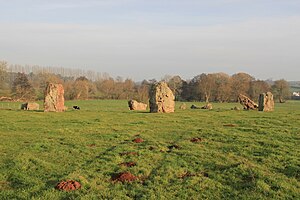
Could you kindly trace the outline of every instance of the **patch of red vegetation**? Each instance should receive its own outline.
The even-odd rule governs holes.
[[[192,138],[190,141],[194,143],[201,142],[202,140],[202,138]]]
[[[225,124],[222,126],[227,127],[234,127],[238,125],[234,124]]]
[[[72,180],[68,180],[66,181],[61,181],[61,182],[57,184],[55,188],[59,190],[67,191],[71,191],[76,190],[81,188],[81,186],[79,182]]]
[[[131,167],[136,166],[136,163],[134,162],[125,162],[118,164],[122,166]]]
[[[122,183],[126,182],[130,182],[134,181],[138,179],[139,178],[135,176],[129,172],[121,172],[121,173],[114,175],[112,178],[113,181],[122,182]]]
[[[145,141],[141,138],[137,138],[132,141],[136,143],[141,143]]]
[[[121,156],[130,155],[136,156],[139,154],[136,152],[123,152],[118,154]]]
[[[91,147],[95,147],[97,145],[95,144],[90,144],[87,146]]]

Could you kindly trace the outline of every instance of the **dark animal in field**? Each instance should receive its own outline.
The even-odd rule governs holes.
[[[80,107],[78,106],[73,106],[73,109],[78,110],[80,110]]]
[[[201,108],[195,105],[193,105],[189,108],[194,109],[199,109]]]

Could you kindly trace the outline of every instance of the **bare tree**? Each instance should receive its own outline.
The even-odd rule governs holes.
[[[252,76],[246,73],[237,73],[233,75],[232,76],[232,83],[231,87],[232,91],[232,100],[237,100],[238,95],[241,94],[248,95],[248,93],[250,86],[251,81],[255,80]]]
[[[263,93],[267,92],[271,90],[270,85],[264,81],[260,80],[254,80],[256,81],[252,81],[250,84],[249,92],[248,92],[251,99],[258,99],[260,94]]]
[[[214,73],[215,81],[214,96],[215,101],[222,102],[228,102],[229,98],[230,98],[231,90],[231,78],[228,74],[224,73],[216,73],[215,75]]]
[[[279,101],[281,103],[285,102],[286,99],[290,96],[290,92],[289,85],[287,81],[283,79],[280,79],[275,81],[273,86],[272,87],[273,92],[275,96]]]
[[[12,91],[13,95],[17,100],[17,101],[22,100],[30,100],[35,99],[35,94],[34,89],[30,83],[28,79],[26,74],[22,73],[17,73],[17,75],[13,83]]]

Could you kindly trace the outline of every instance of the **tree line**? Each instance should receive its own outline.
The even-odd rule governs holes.
[[[148,102],[148,95],[150,87],[158,80],[153,79],[140,82],[135,82],[131,79],[124,79],[121,77],[112,78],[106,73],[97,73],[90,71],[67,69],[63,68],[31,66],[8,65],[6,61],[0,61],[0,97],[8,97],[16,101],[41,100],[44,98],[44,91],[46,86],[49,82],[63,84],[65,91],[65,99],[69,100],[82,99],[80,100],[93,99],[134,99],[143,102]],[[258,80],[246,73],[236,73],[231,76],[225,73],[202,73],[194,77],[190,80],[184,80],[179,76],[173,76],[167,75],[161,80],[167,82],[177,101],[194,101],[217,102],[236,102],[238,94],[243,94],[248,96],[252,99],[256,101],[260,93],[271,91],[279,102],[283,102],[291,96],[288,82],[284,80],[268,81]]]

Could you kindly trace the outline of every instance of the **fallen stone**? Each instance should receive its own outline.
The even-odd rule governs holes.
[[[39,104],[37,103],[32,102],[28,102],[26,103],[25,103],[21,105],[21,109],[26,110],[39,110]]]
[[[128,103],[129,109],[132,110],[138,110],[143,111],[147,109],[147,104],[141,103],[142,102],[138,102],[135,100],[129,100]]]
[[[258,106],[256,103],[246,96],[241,94],[239,94],[238,99],[238,100],[245,110],[255,110],[259,107]]]

